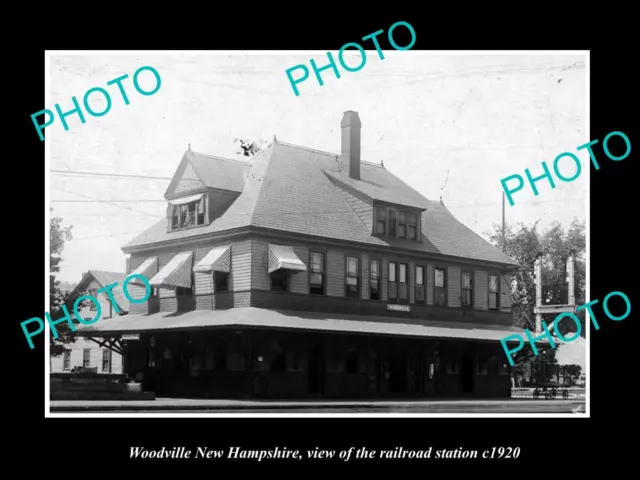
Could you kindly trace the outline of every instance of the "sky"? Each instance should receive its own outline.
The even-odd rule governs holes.
[[[529,186],[514,194],[515,206],[505,205],[506,221],[511,224],[538,222],[542,230],[557,220],[567,227],[574,218],[585,220],[590,163],[586,151],[577,152],[576,147],[588,142],[587,81],[587,56],[580,52],[564,54],[469,54],[415,51],[385,51],[381,60],[375,50],[367,52],[367,64],[356,73],[342,70],[338,80],[330,69],[321,73],[325,84],[320,87],[313,74],[298,86],[301,96],[295,96],[284,71],[314,59],[319,67],[327,63],[326,52],[292,52],[285,55],[202,52],[169,54],[150,52],[115,54],[92,52],[49,54],[47,109],[53,110],[56,102],[64,112],[73,108],[71,97],[75,96],[81,104],[87,89],[100,86],[110,92],[112,107],[103,117],[91,117],[83,107],[86,123],[82,124],[77,114],[66,117],[70,129],[65,132],[58,117],[46,131],[50,205],[65,225],[73,225],[73,240],[66,243],[58,279],[76,283],[87,269],[125,272],[126,259],[120,247],[165,216],[166,206],[163,195],[188,145],[196,152],[242,160],[235,138],[272,139],[340,154],[340,124],[344,110],[358,111],[362,124],[362,160],[379,163],[430,200],[442,200],[457,219],[482,236],[502,220],[502,178],[529,170],[535,176],[543,174],[542,160],[552,169],[554,158],[565,151],[576,154],[582,161],[582,175],[568,184],[555,179],[555,190],[544,180],[537,183],[540,194],[536,197]],[[136,92],[131,81],[135,70],[148,65],[159,71],[162,84],[156,93],[146,97]],[[129,77],[123,83],[131,104],[125,105],[117,88],[106,83],[127,73]],[[141,89],[152,90],[156,80],[147,70],[139,76]],[[91,109],[102,112],[107,104],[98,93],[90,99]],[[569,178],[577,168],[565,158],[559,170]],[[359,57],[347,59],[348,65],[357,65]],[[138,179],[101,174],[144,176]]]

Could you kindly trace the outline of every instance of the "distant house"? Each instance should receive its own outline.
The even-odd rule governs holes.
[[[95,297],[99,300],[100,308],[100,322],[105,322],[112,318],[129,313],[129,305],[123,293],[122,286],[127,275],[125,273],[91,270],[84,273],[80,282],[72,289],[71,293],[82,292]],[[51,372],[61,372],[70,371],[77,367],[96,368],[98,373],[123,373],[123,363],[122,356],[105,347],[101,348],[98,344],[91,340],[83,338],[77,338],[75,342],[67,345],[64,354],[51,358]],[[90,302],[89,306],[79,310],[80,315],[86,322],[95,318],[98,312],[98,306]],[[118,284],[112,291],[117,307],[117,311],[105,292],[98,293],[98,290],[114,283]]]

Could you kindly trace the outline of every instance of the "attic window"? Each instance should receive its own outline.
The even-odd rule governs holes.
[[[419,222],[418,213],[410,213],[411,210],[404,208],[393,209],[393,208],[377,206],[374,210],[374,235],[379,235],[391,237],[395,237],[414,241],[419,240]]]
[[[378,207],[377,212],[376,233],[379,234],[384,235],[386,232],[386,213],[384,209],[385,208],[379,208]]]
[[[395,210],[389,210],[389,236],[395,237],[396,235],[396,227],[397,227],[396,223],[396,219],[397,215]]]
[[[406,234],[406,229],[407,217],[406,213],[400,213],[399,215],[398,230],[398,236],[401,238],[405,238]]]
[[[416,239],[417,227],[417,218],[415,214],[408,214],[408,219],[407,238],[411,240],[415,240]]]
[[[181,229],[204,225],[205,221],[204,196],[202,196],[198,199],[187,203],[176,203],[171,205],[171,230]]]

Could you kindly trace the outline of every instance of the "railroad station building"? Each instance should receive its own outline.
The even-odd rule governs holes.
[[[511,326],[511,276],[519,265],[458,221],[442,203],[428,200],[381,165],[361,161],[361,123],[357,112],[345,111],[341,122],[341,153],[319,151],[275,140],[246,161],[226,159],[186,150],[166,191],[166,217],[122,247],[129,256],[127,272],[146,276],[153,288],[148,301],[130,304],[129,315],[81,328],[78,334],[99,339],[124,354],[125,371],[132,377],[142,372],[144,389],[166,396],[229,398],[318,398],[509,397],[511,384],[510,369],[499,339],[523,330]],[[145,287],[138,285],[129,289],[132,298],[144,298]]]

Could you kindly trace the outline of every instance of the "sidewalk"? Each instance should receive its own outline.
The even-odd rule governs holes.
[[[529,400],[513,399],[478,400],[435,400],[413,401],[267,401],[207,399],[184,399],[160,398],[155,400],[117,401],[50,401],[51,412],[83,412],[130,411],[168,411],[177,410],[184,411],[195,410],[199,411],[208,410],[258,411],[265,410],[322,410],[326,409],[355,410],[418,410],[431,411],[444,413],[448,410],[453,411],[461,411],[477,409],[499,411],[520,410],[524,408],[561,409],[565,408],[569,411],[579,405],[584,403],[584,399]]]

